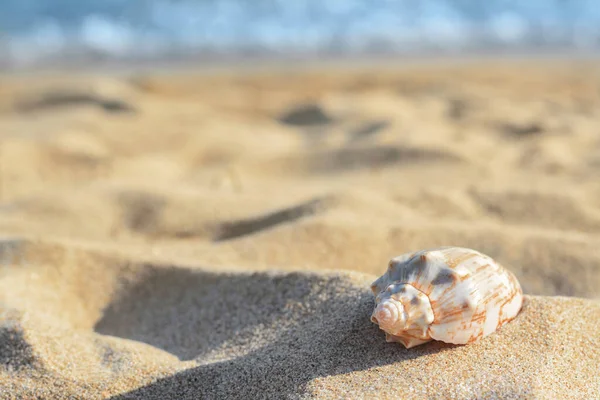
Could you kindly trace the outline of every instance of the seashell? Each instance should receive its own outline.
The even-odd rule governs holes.
[[[491,258],[475,250],[458,247],[442,247],[405,254],[391,259],[387,272],[370,285],[376,299],[376,305],[370,320],[379,325],[380,329],[385,330],[387,342],[398,342],[409,348],[434,340],[456,344],[464,344],[473,342],[492,333],[501,326],[516,317],[522,307],[523,297],[521,286],[514,275]]]

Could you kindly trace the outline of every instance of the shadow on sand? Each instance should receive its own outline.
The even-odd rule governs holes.
[[[367,281],[364,286],[340,275],[315,275],[300,273],[217,274],[176,268],[160,268],[149,266],[143,276],[116,296],[96,326],[96,332],[144,342],[169,352],[184,360],[195,359],[200,365],[154,382],[144,387],[113,397],[119,399],[290,398],[302,393],[307,383],[315,378],[347,373],[411,359],[453,347],[442,343],[428,343],[408,351],[399,345],[385,342],[384,334],[368,319],[374,303]],[[226,355],[216,361],[210,354]]]

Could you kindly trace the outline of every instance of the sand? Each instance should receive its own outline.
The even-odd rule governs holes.
[[[0,84],[0,399],[219,399],[223,398],[410,399],[563,399],[600,398],[600,69],[596,61],[513,61],[486,60],[453,65],[422,65],[296,70],[108,74],[102,73],[3,75]],[[488,254],[514,272],[527,295],[523,309],[516,319],[477,343],[459,347],[434,341],[408,350],[386,341],[383,332],[368,319],[374,303],[369,284],[385,271],[389,258],[410,251],[442,245],[471,247]]]

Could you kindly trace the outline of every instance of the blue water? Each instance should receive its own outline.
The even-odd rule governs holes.
[[[425,51],[456,52],[490,48],[515,49],[543,47],[585,49],[595,51],[600,47],[600,3],[596,0],[285,0],[0,0],[0,64],[15,63],[27,64],[54,57],[66,60],[77,55],[92,54],[113,58],[167,57],[176,55],[227,54],[258,52],[273,54],[304,53],[338,53],[357,54],[376,51],[408,53]]]

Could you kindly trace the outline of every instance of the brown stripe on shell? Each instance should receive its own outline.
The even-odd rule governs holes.
[[[474,275],[480,272],[481,271],[492,267],[492,264],[483,264],[475,269],[472,274]],[[498,268],[493,268],[494,271],[498,270],[496,269]]]
[[[500,320],[500,318],[504,313],[504,307],[511,303],[515,298],[515,297],[523,295],[521,290],[513,290],[510,296],[506,301],[502,303],[499,309],[499,320],[498,327],[511,320],[515,318],[517,316],[510,316],[506,317],[502,320]]]
[[[481,322],[483,326],[484,325],[487,318],[486,312],[488,311],[484,308],[479,312],[473,315],[471,319],[471,322]]]
[[[444,258],[446,262],[450,268],[454,269],[460,264],[476,256],[480,256],[481,255],[473,252],[469,252],[461,255],[455,258],[452,258],[446,254],[448,252],[441,252],[444,254]]]
[[[452,321],[461,319],[462,315],[464,314],[464,310],[461,308],[455,307],[450,309],[452,309],[452,311],[447,312],[444,316],[444,323],[448,322],[452,322]],[[459,318],[454,318],[457,317]]]
[[[476,336],[472,336],[468,339],[467,343],[472,343],[482,338],[484,333],[484,329],[480,329],[477,335]]]

